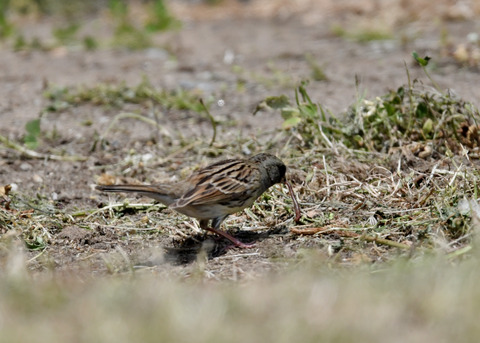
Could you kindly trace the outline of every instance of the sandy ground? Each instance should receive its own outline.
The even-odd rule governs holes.
[[[295,84],[310,77],[312,70],[306,60],[307,53],[324,70],[328,81],[310,81],[308,89],[311,97],[336,115],[341,115],[357,98],[357,92],[368,98],[379,96],[407,82],[405,63],[413,77],[427,83],[422,70],[412,62],[411,51],[433,57],[432,75],[439,85],[478,105],[480,97],[478,66],[466,67],[456,61],[453,55],[459,45],[468,43],[467,34],[480,31],[480,22],[454,6],[439,7],[430,12],[423,2],[418,2],[419,10],[393,12],[385,8],[375,9],[371,3],[342,2],[343,6],[335,6],[333,1],[298,2],[295,9],[269,5],[264,0],[247,4],[234,3],[218,9],[172,6],[184,24],[181,30],[157,35],[154,40],[159,48],[136,51],[102,49],[91,52],[76,49],[60,48],[49,51],[12,52],[9,48],[1,48],[0,89],[0,133],[13,141],[22,141],[27,121],[38,117],[48,102],[41,94],[50,86],[94,86],[99,83],[137,85],[145,75],[155,87],[167,89],[183,88],[198,91],[203,97],[212,101],[211,112],[216,119],[236,124],[219,126],[219,142],[225,141],[230,135],[242,135],[262,142],[263,132],[279,127],[282,121],[278,114],[265,112],[252,116],[256,104],[267,96],[285,94],[293,98]],[[149,182],[172,176],[191,162],[209,162],[204,156],[187,156],[175,166],[161,163],[166,153],[161,140],[155,148],[149,144],[158,132],[137,121],[124,121],[110,134],[110,147],[90,151],[97,132],[104,132],[119,109],[86,105],[70,108],[64,112],[42,114],[43,132],[56,132],[56,137],[42,142],[39,152],[61,152],[89,157],[85,162],[62,162],[22,157],[18,151],[0,146],[0,184],[16,184],[16,193],[30,197],[42,196],[58,209],[72,212],[97,208],[108,201],[108,197],[94,192],[92,186],[102,172],[116,173],[115,165],[125,160],[133,148],[139,155],[154,154],[140,175],[126,175],[134,179]],[[196,258],[199,245],[206,237],[194,232],[185,225],[186,218],[180,216],[177,221],[183,236],[173,229],[166,235],[161,224],[151,224],[159,230],[146,234],[120,229],[114,223],[93,225],[86,230],[77,223],[70,223],[62,230],[54,231],[45,255],[50,255],[56,268],[67,270],[82,268],[103,272],[108,269],[108,263],[98,255],[112,253],[109,258],[117,258],[119,246],[136,263],[143,265],[161,265],[159,271],[175,269],[178,273]],[[288,234],[288,224],[274,226],[246,237],[259,241],[250,256],[237,263],[235,251],[213,253],[209,262],[212,270],[224,268],[224,278],[234,278],[241,272],[247,277],[279,267],[280,263],[272,263],[272,256],[286,255],[302,246],[316,244],[314,240],[309,242]],[[160,122],[170,132],[181,132],[190,138],[209,141],[211,133],[210,122],[172,110],[161,114]],[[349,32],[360,32],[369,23],[377,23],[392,34],[392,39],[362,43],[332,34],[332,26],[341,25]],[[49,22],[26,25],[25,32],[48,32]],[[144,215],[132,214],[132,227]],[[162,212],[154,218],[161,223],[162,217],[172,213]],[[412,13],[417,15],[413,23],[407,22]],[[453,7],[460,13],[453,19]],[[358,91],[355,85],[356,78],[360,81]],[[187,238],[191,233],[198,241]],[[91,125],[82,124],[89,119]],[[234,222],[228,226],[238,228]]]

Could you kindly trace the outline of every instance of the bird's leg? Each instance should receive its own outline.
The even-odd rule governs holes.
[[[227,233],[221,230],[212,228],[213,227],[205,227],[204,229],[208,231],[212,232],[225,238],[231,242],[233,243],[233,245],[239,248],[252,248],[256,245],[253,243],[244,243]]]
[[[244,243],[227,233],[219,229],[217,229],[208,225],[208,220],[200,220],[200,227],[205,230],[212,232],[227,239],[228,240],[233,243],[234,246],[240,248],[252,248],[256,245],[253,243]]]

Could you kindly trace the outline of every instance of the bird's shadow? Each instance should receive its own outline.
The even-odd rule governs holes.
[[[224,255],[231,249],[239,249],[232,245],[232,243],[225,239],[214,235],[201,233],[189,237],[175,244],[175,247],[164,247],[164,261],[174,265],[186,265],[195,261],[201,252],[205,252],[208,259],[212,259]],[[257,243],[267,238],[272,235],[284,234],[287,230],[284,226],[280,227],[276,227],[269,230],[260,232],[242,231],[234,232],[234,237],[245,243]]]

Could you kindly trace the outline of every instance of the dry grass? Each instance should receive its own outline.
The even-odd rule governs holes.
[[[480,334],[477,321],[480,309],[478,233],[480,218],[478,195],[480,146],[478,110],[462,100],[415,82],[372,100],[359,97],[348,112],[334,116],[308,97],[307,87],[297,89],[296,102],[276,106],[285,121],[282,128],[275,128],[258,138],[230,134],[235,123],[217,120],[218,134],[210,145],[211,124],[194,92],[158,90],[146,81],[135,87],[106,84],[79,88],[47,89],[46,117],[49,111],[92,108],[119,113],[91,143],[89,161],[93,161],[87,183],[96,181],[90,175],[117,178],[119,182],[158,182],[185,176],[216,158],[242,156],[266,150],[276,153],[289,167],[288,176],[301,203],[303,215],[300,223],[293,222],[293,208],[287,190],[278,185],[260,197],[253,207],[229,218],[224,227],[239,237],[257,241],[257,248],[249,251],[224,250],[222,243],[207,239],[193,221],[144,199],[126,199],[122,196],[106,197],[83,189],[77,209],[43,195],[0,187],[0,342],[184,341],[215,342],[367,341],[372,342],[428,342],[475,341]],[[43,154],[2,138],[13,157],[39,158],[47,163],[71,163],[84,157],[49,151],[47,138],[38,133],[39,142],[44,138]],[[123,132],[120,123],[128,119],[129,124],[140,122],[157,134],[127,148],[117,147]],[[186,134],[158,123],[164,109],[174,109],[185,126],[203,129],[204,137]],[[410,1],[398,1],[380,18],[396,26],[413,13],[412,5],[403,11],[394,11]],[[371,1],[359,11],[358,2],[346,1],[346,19],[353,15],[377,16]],[[446,20],[455,2],[443,1],[436,15]],[[418,17],[431,10],[426,1],[420,1]],[[320,12],[310,11],[305,20],[315,22]],[[263,0],[240,6],[267,6]],[[308,9],[310,1],[295,3]]]
[[[265,142],[250,143],[252,153],[267,145],[290,165],[289,175],[302,205],[303,216],[300,224],[293,224],[292,205],[285,190],[274,188],[261,197],[252,208],[232,218],[226,228],[237,228],[253,233],[268,233],[259,240],[261,248],[253,251],[215,252],[209,244],[177,245],[189,262],[172,262],[167,248],[160,249],[149,243],[169,236],[178,242],[187,241],[196,227],[184,222],[181,216],[147,204],[129,203],[106,204],[103,208],[72,212],[55,209],[42,199],[28,200],[4,192],[0,217],[3,232],[0,248],[0,326],[3,341],[59,342],[64,341],[121,341],[278,342],[358,341],[381,342],[449,342],[460,337],[467,341],[474,340],[479,334],[476,320],[480,303],[477,232],[480,215],[477,200],[477,145],[459,145],[463,150],[445,149],[444,133],[451,127],[434,122],[434,135],[426,137],[412,126],[413,135],[402,136],[403,147],[393,143],[388,152],[375,151],[375,144],[364,144],[363,149],[347,147],[351,142],[345,130],[316,131],[327,118],[316,120],[317,127],[311,127],[306,116],[314,103],[306,97],[295,104],[300,119],[295,127],[264,133]],[[221,137],[212,148],[207,143],[189,144],[178,151],[177,137],[172,135],[171,151],[159,163],[177,163],[186,175],[206,162],[197,157],[212,151],[224,153],[246,145],[245,137],[228,145]],[[128,162],[108,166],[113,175],[142,175],[151,162],[132,157]],[[73,249],[80,261],[63,271],[54,264],[57,250],[61,254]],[[461,106],[454,113],[463,113],[475,122],[479,112],[459,101],[448,106]],[[363,122],[363,131],[381,135],[381,127]],[[284,228],[281,243],[272,242],[272,229]],[[388,95],[372,114],[381,117]],[[442,99],[425,96],[431,101],[428,107],[435,109]],[[364,114],[363,101],[352,113]],[[101,253],[92,249],[101,236]],[[153,225],[161,221],[166,229],[160,232]],[[463,121],[451,129],[461,132]]]
[[[454,97],[420,86],[410,84],[375,100],[358,99],[341,121],[330,115],[309,97],[304,84],[297,89],[295,105],[282,101],[280,110],[285,119],[285,129],[275,129],[254,141],[245,137],[229,138],[228,129],[222,132],[213,146],[195,137],[187,138],[176,132],[168,132],[169,145],[163,147],[162,157],[144,159],[145,153],[133,151],[120,163],[100,167],[109,172],[101,177],[115,177],[121,174],[120,182],[140,181],[154,183],[173,177],[183,178],[207,163],[206,156],[242,156],[241,150],[248,150],[250,154],[266,150],[273,151],[289,165],[289,175],[302,206],[303,215],[300,223],[294,224],[292,203],[286,190],[276,187],[259,198],[256,205],[226,222],[226,229],[232,227],[255,235],[279,228],[289,231],[288,238],[295,250],[312,241],[333,259],[348,264],[362,260],[387,261],[400,255],[415,256],[427,253],[463,254],[471,248],[471,240],[479,213],[476,207],[478,174],[477,169],[480,141],[478,130],[479,113],[472,105]],[[181,241],[199,229],[162,206],[151,206],[147,203],[111,203],[112,198],[99,209],[90,209],[73,212],[58,210],[45,199],[13,198],[11,207],[7,193],[1,215],[3,231],[24,240],[29,249],[41,251],[57,240],[56,234],[66,226],[109,231],[114,239],[130,237],[140,242],[145,236],[155,237],[159,234],[155,222],[163,222],[163,234]],[[63,102],[71,106],[91,105],[93,93],[97,106],[111,105],[115,94],[115,103],[141,106],[148,101],[177,104],[181,95],[165,92],[157,93],[154,87],[142,83],[131,91],[123,85],[121,91],[97,92],[98,88],[63,91],[50,100],[55,103]],[[114,119],[93,149],[108,149],[110,134],[118,124]],[[189,94],[183,110],[208,122]],[[293,257],[281,251],[272,254],[287,260]],[[135,102],[122,94],[136,94]],[[158,125],[150,119],[149,124],[158,129]],[[124,215],[137,212],[135,217]],[[83,245],[84,237],[76,243]]]

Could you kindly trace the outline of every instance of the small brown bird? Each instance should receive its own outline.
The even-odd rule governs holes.
[[[300,210],[290,185],[285,179],[286,167],[284,163],[274,155],[262,153],[247,159],[228,159],[214,163],[192,174],[187,180],[173,183],[153,185],[96,185],[97,190],[108,192],[134,192],[157,200],[178,212],[198,219],[201,228],[215,233],[229,240],[236,246],[242,248],[252,247],[254,244],[245,244],[227,233],[218,229],[227,216],[252,205],[256,199],[274,184],[284,182],[288,187],[295,206],[296,220],[300,219]],[[210,227],[209,220],[213,220]]]

